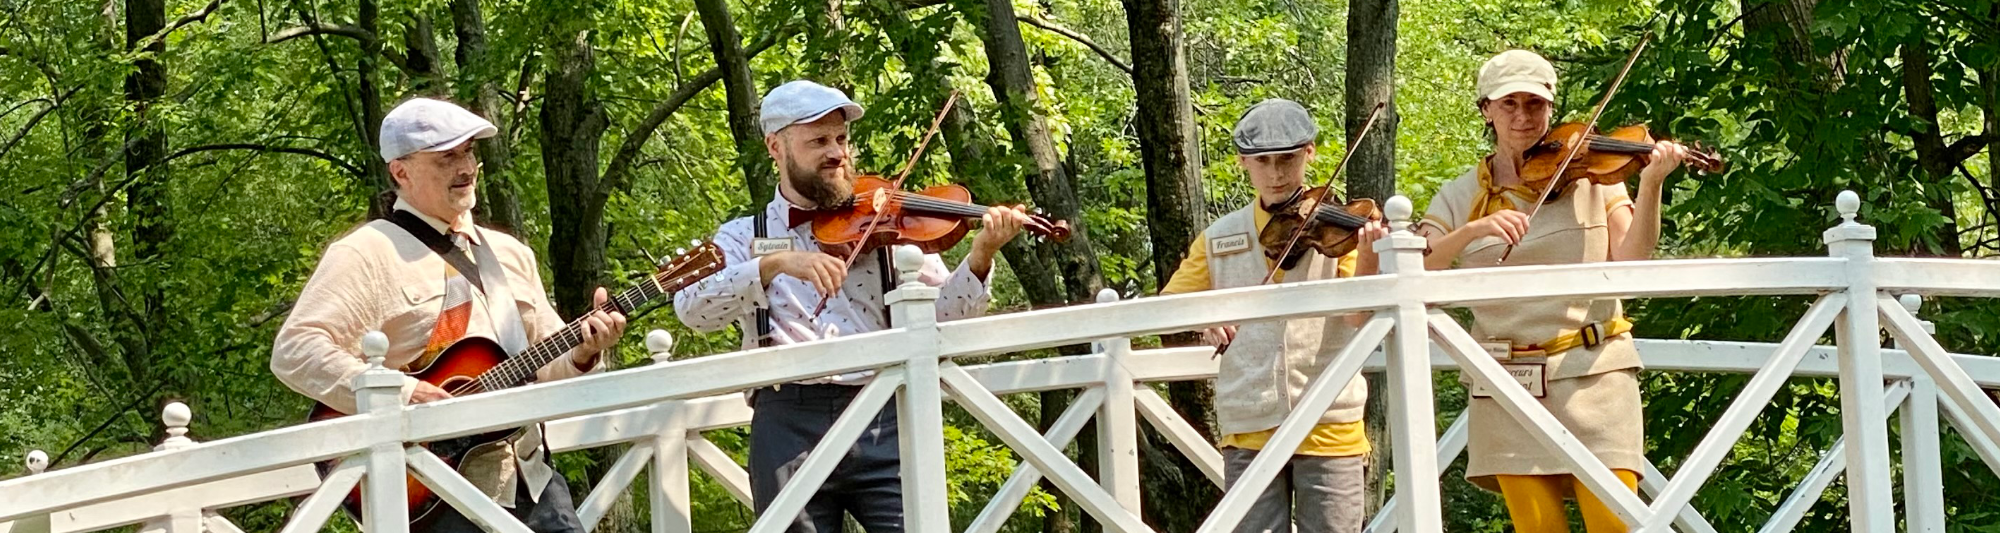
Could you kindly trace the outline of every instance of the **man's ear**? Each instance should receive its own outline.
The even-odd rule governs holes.
[[[406,188],[408,179],[407,174],[407,169],[402,158],[392,160],[388,161],[387,168],[392,178],[392,185],[399,189]]]
[[[768,154],[774,161],[780,159],[782,138],[783,132],[781,131],[766,135],[764,139]]]

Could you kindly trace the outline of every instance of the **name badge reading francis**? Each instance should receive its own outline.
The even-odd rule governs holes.
[[[792,238],[755,238],[752,243],[752,247],[753,256],[757,257],[761,257],[780,252],[791,251],[793,248]]]
[[[1501,365],[1513,378],[1535,398],[1544,398],[1546,394],[1546,387],[1545,364],[1539,363],[1529,364],[1505,364]],[[1480,383],[1474,383],[1473,398],[1489,398],[1493,396],[1492,391]]]
[[[1224,256],[1247,251],[1252,248],[1249,233],[1239,233],[1210,239],[1209,250],[1212,255]]]

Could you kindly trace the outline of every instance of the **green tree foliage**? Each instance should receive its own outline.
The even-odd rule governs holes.
[[[408,97],[487,98],[511,159],[487,162],[489,184],[504,184],[519,205],[517,236],[546,253],[553,228],[578,221],[551,215],[551,195],[583,194],[544,181],[544,148],[553,142],[541,119],[558,44],[586,29],[595,60],[583,79],[585,101],[600,110],[604,272],[584,273],[618,284],[723,222],[755,209],[746,182],[707,34],[691,0],[477,1],[480,42],[468,57],[458,0],[167,0],[163,53],[126,46],[123,2],[0,0],[0,188],[0,324],[0,459],[45,448],[65,466],[142,452],[157,440],[156,406],[176,398],[195,406],[194,438],[209,440],[296,424],[309,404],[268,377],[269,343],[324,246],[363,220],[386,178],[371,143],[380,111]],[[2000,187],[1989,142],[2000,141],[2000,7],[1992,0],[1787,0],[1757,1],[1442,0],[1402,3],[1398,61],[1398,189],[1423,205],[1438,185],[1462,173],[1491,148],[1472,99],[1473,73],[1489,55],[1511,47],[1541,51],[1561,70],[1560,115],[1584,117],[1641,34],[1656,35],[1602,123],[1647,123],[1660,135],[1712,145],[1732,163],[1728,173],[1672,180],[1662,254],[1676,257],[1818,255],[1835,191],[1860,191],[1882,255],[1987,257],[2000,250]],[[910,154],[949,89],[961,90],[969,121],[932,150],[911,178],[918,183],[969,182],[985,202],[1025,201],[1034,162],[1002,120],[978,28],[963,11],[981,3],[922,0],[729,2],[756,88],[810,76],[845,85],[870,111],[855,127],[860,169],[890,173]],[[1123,4],[1113,0],[1016,1],[1042,114],[1081,206],[1105,285],[1133,294],[1156,290],[1135,114]],[[1341,132],[1346,0],[1190,0],[1181,4],[1210,216],[1235,208],[1252,197],[1226,140],[1237,114],[1263,97],[1293,98],[1313,109],[1323,132]],[[1760,523],[1840,432],[1836,389],[1829,381],[1797,379],[1780,393],[1695,503],[1724,531]],[[1808,303],[1797,298],[1703,298],[1634,302],[1641,337],[1777,341]],[[1655,373],[1647,375],[1649,453],[1670,474],[1742,386],[1743,377]],[[948,436],[955,522],[967,522],[1014,466],[1014,456],[969,418],[955,415]],[[2000,482],[1948,434],[1946,491],[1955,531],[2000,530]],[[1926,307],[1945,346],[1962,353],[2000,353],[2000,305],[1949,298]],[[1451,531],[1503,531],[1506,523],[1499,499],[1466,485],[1453,471],[1444,482]],[[694,334],[664,310],[633,321],[632,329],[673,331],[678,359],[735,350],[735,333]],[[698,474],[696,518],[721,530],[748,527],[750,513]],[[165,169],[126,169],[128,147],[150,130],[166,135]],[[165,67],[166,89],[142,108],[124,90],[144,59]],[[1820,531],[1844,526],[1843,489],[1837,485],[1800,527]],[[273,503],[229,511],[245,527],[270,529],[289,507]],[[1025,309],[1025,291],[1005,268],[996,283],[996,311]],[[1311,180],[1324,181],[1346,140],[1325,134]],[[567,453],[558,462],[581,493],[595,458]],[[1021,515],[1078,512],[1040,491]],[[744,450],[743,430],[710,432],[732,454]],[[1008,398],[1030,420],[1041,410],[1035,394]],[[638,341],[617,354],[624,365],[646,364]],[[1461,406],[1455,394],[1441,395],[1442,424]],[[1017,517],[1009,531],[1038,531],[1042,521]],[[633,499],[629,516],[644,517],[644,498]]]

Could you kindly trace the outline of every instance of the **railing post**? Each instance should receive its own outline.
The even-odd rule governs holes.
[[[1946,531],[1937,389],[1935,382],[1926,373],[1918,372],[1911,378],[1911,390],[1899,410],[1903,468],[1903,484],[1907,529],[1911,533],[1942,533]],[[1906,294],[1899,297],[1899,303],[1913,315],[1917,315],[1922,303],[1921,295]],[[1935,333],[1935,325],[1929,321],[1922,321],[1926,333]],[[1895,348],[1908,349],[1897,342]]]
[[[356,393],[359,415],[382,418],[381,423],[368,425],[373,443],[365,454],[366,473],[362,484],[364,521],[368,533],[404,533],[408,531],[409,514],[406,482],[408,474],[404,444],[399,433],[389,433],[395,428],[400,428],[404,401],[400,393],[407,376],[384,366],[389,343],[387,336],[379,331],[369,331],[362,339],[361,348],[368,361],[368,369],[355,377],[352,386]]]
[[[1442,531],[1439,465],[1436,455],[1436,432],[1429,344],[1429,318],[1423,290],[1425,238],[1410,232],[1413,207],[1409,199],[1400,195],[1387,200],[1385,210],[1393,230],[1389,238],[1376,241],[1374,245],[1380,259],[1380,272],[1397,277],[1396,292],[1400,298],[1394,310],[1395,330],[1387,344],[1386,390],[1394,397],[1389,400],[1393,463],[1399,501],[1397,512],[1398,531],[1405,533],[1433,533]]]
[[[1876,235],[1875,228],[1854,221],[1860,206],[1859,196],[1851,191],[1843,191],[1837,196],[1836,207],[1843,219],[1842,223],[1825,231],[1823,238],[1832,257],[1846,259],[1849,300],[1835,328],[1838,347],[1839,382],[1847,464],[1847,482],[1852,530],[1862,532],[1890,532],[1895,527],[1894,502],[1891,485],[1883,375],[1881,363],[1881,332],[1872,243]]]
[[[649,501],[652,511],[652,533],[693,533],[688,464],[688,432],[682,416],[670,416],[665,425],[654,438],[654,450],[652,458]],[[667,331],[655,329],[646,334],[645,344],[655,364],[664,364],[672,360],[673,338]],[[658,409],[671,414],[681,409],[685,401],[675,400],[663,404]]]
[[[0,522],[0,533],[49,533],[51,529],[49,517],[45,514],[18,519],[12,522]],[[41,475],[49,465],[49,457],[43,450],[32,450],[25,456],[25,464],[29,476]]]
[[[906,383],[897,399],[899,443],[903,489],[905,530],[915,532],[950,531],[948,489],[945,473],[943,398],[939,368],[941,350],[937,336],[935,303],[940,291],[919,281],[919,272],[925,261],[924,254],[913,246],[897,246],[894,250],[894,262],[901,284],[885,298],[892,309],[892,327],[906,329],[910,341],[902,346],[911,351],[905,366]]]
[[[192,447],[196,443],[186,436],[192,417],[190,408],[182,402],[172,402],[163,407],[162,420],[167,436],[162,442],[154,447],[154,451],[168,451]],[[199,508],[176,508],[166,516],[146,522],[140,529],[141,533],[201,533],[205,530],[203,518],[203,510]]]
[[[1128,365],[1133,345],[1127,336],[1100,340],[1097,351],[1104,354],[1103,373],[1105,397],[1097,413],[1099,480],[1102,487],[1123,507],[1136,515],[1141,513],[1141,492],[1137,445],[1136,410],[1134,396],[1135,381]],[[1095,300],[1099,303],[1112,303],[1120,300],[1116,290],[1107,288],[1099,291]]]

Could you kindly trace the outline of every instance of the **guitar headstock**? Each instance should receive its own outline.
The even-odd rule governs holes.
[[[701,279],[718,272],[727,266],[725,257],[719,247],[711,241],[701,241],[696,243],[693,249],[677,251],[676,256],[659,265],[653,277],[657,280],[663,293],[671,293],[677,291]]]

